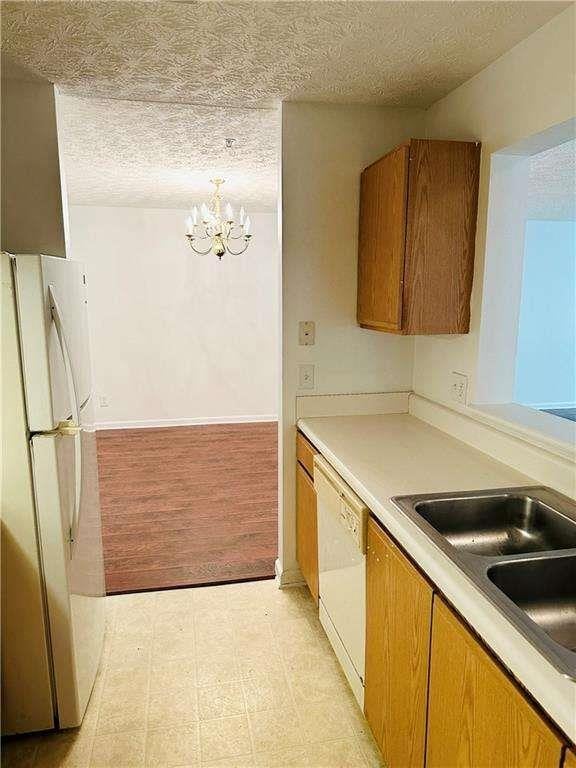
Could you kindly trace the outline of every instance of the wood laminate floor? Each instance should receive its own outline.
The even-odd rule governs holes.
[[[272,577],[277,553],[277,423],[259,423],[100,431],[97,438],[106,582],[107,593],[112,593]]]

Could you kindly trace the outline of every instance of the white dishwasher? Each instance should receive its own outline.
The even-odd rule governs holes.
[[[314,459],[314,483],[317,496],[319,585],[319,614],[321,622],[359,704],[363,709],[364,693],[365,643],[365,610],[366,534],[368,510],[362,501],[340,477],[322,456],[316,455]]]

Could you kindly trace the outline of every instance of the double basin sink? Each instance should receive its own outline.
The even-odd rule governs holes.
[[[526,487],[459,493],[394,497],[392,501],[458,565],[492,603],[553,665],[562,674],[576,681],[576,503],[546,487]]]

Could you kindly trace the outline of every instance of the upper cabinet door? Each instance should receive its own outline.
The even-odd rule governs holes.
[[[409,145],[402,145],[364,170],[361,178],[358,261],[358,295],[357,318],[360,325],[367,328],[397,332],[401,331],[402,311],[402,289],[404,266],[406,222],[406,207],[408,187]]]
[[[438,334],[467,333],[469,328],[477,207],[480,151],[480,143],[430,140],[411,140],[364,170],[361,179],[358,262],[358,323],[364,328],[406,334]]]
[[[406,259],[404,278],[403,331],[408,334],[436,334],[467,333],[469,329],[471,292],[473,275],[479,173],[480,144],[471,142],[412,140],[410,146],[410,165],[407,220]]]

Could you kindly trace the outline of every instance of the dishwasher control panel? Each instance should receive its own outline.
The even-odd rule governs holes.
[[[355,507],[348,503],[344,493],[340,491],[340,516],[341,522],[355,540],[358,547],[363,554],[366,550],[366,535],[368,511],[366,507],[360,509]]]
[[[361,555],[366,553],[366,538],[368,514],[368,508],[352,489],[328,463],[323,457],[316,455],[314,459],[314,479],[315,489],[319,499],[322,498],[322,502],[325,507],[330,509],[332,514],[338,518],[340,523],[353,540]]]

